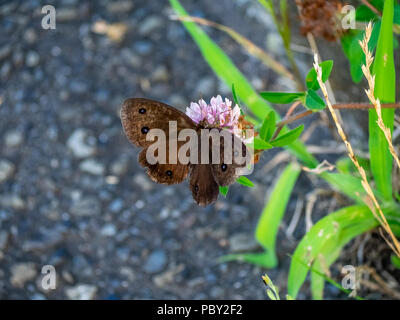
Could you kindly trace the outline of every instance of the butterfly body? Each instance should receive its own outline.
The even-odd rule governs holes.
[[[225,164],[223,157],[224,146],[210,147],[206,150],[199,142],[196,146],[191,145],[198,153],[198,158],[187,163],[181,160],[179,152],[188,141],[179,139],[181,133],[186,129],[192,130],[198,139],[200,137],[202,129],[218,129],[214,132],[220,132],[220,128],[207,127],[204,122],[196,123],[187,115],[179,110],[161,102],[142,98],[131,98],[124,101],[121,110],[121,120],[124,131],[130,142],[139,147],[143,148],[139,155],[138,160],[141,165],[147,168],[147,173],[152,180],[158,183],[170,185],[183,182],[189,174],[189,184],[194,200],[201,206],[206,206],[216,201],[219,193],[219,186],[224,186],[232,183],[238,178],[234,169],[245,166],[233,163]],[[166,144],[165,156],[166,162],[151,163],[148,154],[154,141],[147,137],[153,128],[163,131],[166,136],[159,136],[157,142]],[[221,162],[204,164],[200,161],[200,157],[211,159],[213,148],[220,148]],[[232,152],[236,153],[246,151],[244,144],[240,142],[240,147]],[[229,137],[233,141],[239,139],[231,133]],[[156,156],[160,156],[160,150]],[[174,123],[172,127],[169,122]]]

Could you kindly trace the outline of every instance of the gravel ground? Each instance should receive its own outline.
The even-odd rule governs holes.
[[[194,204],[187,184],[165,187],[151,182],[136,161],[138,149],[131,146],[123,134],[119,117],[119,108],[124,98],[144,96],[164,101],[182,109],[191,101],[219,94],[230,96],[230,89],[220,82],[203,60],[198,50],[179,22],[167,19],[172,12],[167,1],[126,0],[114,1],[52,1],[57,11],[56,30],[42,30],[40,8],[49,1],[4,1],[0,6],[0,184],[0,299],[149,299],[267,299],[260,276],[265,271],[285,293],[289,259],[287,254],[292,252],[304,231],[304,221],[300,223],[291,241],[281,231],[278,243],[280,264],[277,269],[267,270],[241,263],[217,263],[218,257],[231,252],[260,250],[251,237],[265,199],[265,195],[283,165],[265,174],[262,168],[277,151],[266,154],[251,178],[258,186],[252,189],[236,185],[232,187],[226,199],[220,197],[216,204],[203,209]],[[199,1],[183,1],[190,13],[235,27],[240,24],[240,31],[260,45],[265,46],[279,59],[285,62],[279,40],[270,20],[255,2],[245,0]],[[217,31],[207,30],[248,76],[256,89],[289,90],[289,84],[246,55],[233,41]],[[304,199],[306,193],[324,183],[303,174],[296,186],[283,227],[289,222],[298,199]],[[128,30],[118,42],[99,32],[102,20],[110,24],[123,23]],[[56,290],[43,291],[41,283],[43,265],[53,265],[58,273]],[[315,220],[329,207],[333,209],[338,204],[329,197],[320,198],[316,207]],[[328,129],[320,129],[311,142],[325,145],[334,143]],[[300,53],[300,65],[304,72],[311,64],[311,57]],[[338,296],[337,290],[328,286],[327,297]],[[308,290],[304,290],[298,298],[309,298]]]

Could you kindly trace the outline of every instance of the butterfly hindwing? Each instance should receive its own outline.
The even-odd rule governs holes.
[[[227,186],[234,183],[240,175],[238,171],[246,166],[246,158],[249,157],[246,147],[242,141],[237,137],[233,134],[227,131],[228,130],[223,130],[225,136],[220,138],[220,144],[212,144],[210,151],[215,153],[219,148],[219,161],[216,163],[212,161],[212,155],[210,156],[212,163],[212,173],[216,182],[220,186]],[[229,161],[225,161],[225,152],[229,155],[230,153]]]
[[[146,153],[147,149],[144,149],[140,152],[138,160],[141,165],[148,168],[146,172],[152,180],[158,183],[171,185],[174,184],[178,184],[184,181],[189,171],[189,165],[177,164],[161,164],[157,163],[153,164],[149,164],[146,158]]]
[[[197,204],[204,207],[216,201],[218,197],[219,192],[219,188],[213,177],[211,170],[211,166],[207,164],[198,164],[196,165],[191,165],[189,184],[192,192],[193,197]]]

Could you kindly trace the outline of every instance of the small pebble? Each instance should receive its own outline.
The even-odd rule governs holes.
[[[15,166],[10,161],[3,159],[1,160],[0,161],[0,183],[4,182],[12,176],[15,170]]]
[[[29,51],[26,57],[26,65],[29,67],[34,67],[38,65],[40,60],[40,57],[38,53],[34,51]]]
[[[147,259],[144,265],[144,270],[149,273],[154,274],[152,273],[157,273],[163,270],[166,265],[167,261],[167,256],[165,251],[163,250],[157,250],[153,252],[152,252]]]
[[[97,287],[90,285],[84,284],[80,284],[73,287],[66,289],[66,296],[71,300],[93,300],[97,292]]]
[[[37,271],[34,263],[20,263],[13,265],[11,268],[11,279],[10,281],[13,286],[19,288],[23,288],[26,282],[30,281],[30,280],[34,279],[37,274]]]

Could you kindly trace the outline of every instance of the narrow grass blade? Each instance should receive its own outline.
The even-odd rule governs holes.
[[[226,33],[245,49],[249,54],[257,58],[267,66],[277,73],[291,80],[295,80],[293,74],[280,63],[277,61],[269,54],[242,35],[234,30],[228,27],[200,17],[187,16],[179,19],[185,21],[190,21],[207,26],[213,27],[222,31]]]
[[[375,97],[380,99],[381,103],[390,103],[395,102],[395,94],[396,84],[395,69],[393,51],[393,30],[394,0],[385,0],[382,21],[373,70],[373,74],[375,74]],[[389,150],[388,144],[382,131],[378,126],[376,122],[378,119],[375,109],[369,110],[369,146],[371,161],[371,168],[375,181],[377,189],[381,192],[385,199],[390,200],[392,197],[392,164],[393,160]],[[385,125],[393,132],[394,114],[394,109],[383,109],[382,116]]]
[[[255,233],[255,238],[265,249],[269,257],[268,259],[271,263],[270,267],[275,267],[277,264],[277,259],[275,249],[276,238],[281,221],[286,209],[288,201],[294,186],[301,171],[300,167],[296,164],[289,164],[285,169],[274,186],[264,209],[259,220]]]

